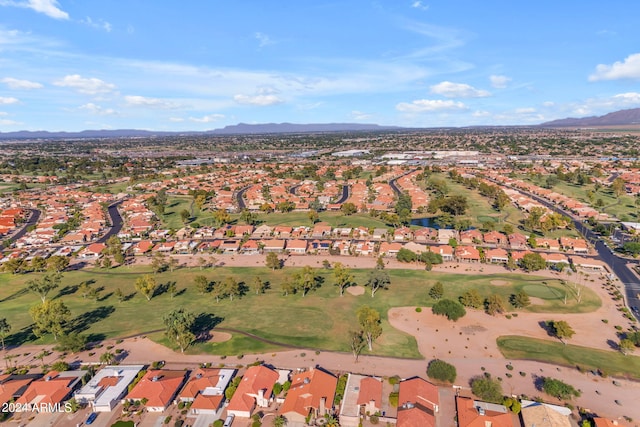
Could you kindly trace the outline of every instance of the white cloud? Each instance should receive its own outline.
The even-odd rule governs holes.
[[[80,22],[93,28],[105,30],[107,32],[111,32],[112,28],[112,26],[109,22],[101,20],[97,21],[98,22],[91,20],[93,19],[87,16],[85,19],[80,20]]]
[[[18,103],[20,101],[16,98],[12,97],[0,97],[0,105],[5,105]]]
[[[536,112],[537,111],[535,108],[529,107],[524,107],[522,108],[517,108],[515,111],[516,114],[531,114]]]
[[[236,102],[240,104],[246,104],[260,106],[268,106],[283,103],[281,102],[285,102],[276,95],[261,95],[251,96],[240,94],[233,96],[233,98]]]
[[[352,110],[350,114],[350,117],[355,120],[370,120],[373,116],[370,114],[356,110]]]
[[[491,113],[487,111],[481,110],[477,110],[472,113],[472,116],[478,118],[488,117],[491,116]]]
[[[0,119],[0,125],[5,126],[18,125],[23,123],[19,122],[9,119]]]
[[[1,79],[0,81],[8,86],[9,88],[18,90],[22,89],[23,90],[38,89],[43,87],[43,85],[39,83],[26,80],[22,80],[9,77]]]
[[[23,1],[15,0],[0,0],[0,6],[11,6],[31,9],[39,13],[42,13],[52,18],[57,19],[65,20],[69,19],[69,14],[60,9],[60,8],[57,0],[27,0]]]
[[[76,74],[74,75],[68,75],[60,80],[54,81],[54,85],[62,87],[70,87],[83,94],[92,95],[102,94],[112,92],[116,87],[114,84],[108,83],[96,78],[84,78]]]
[[[610,65],[601,64],[597,65],[595,73],[589,76],[589,81],[613,80],[624,79],[640,79],[640,53],[636,53],[628,56],[623,62],[618,61]]]
[[[396,105],[396,110],[403,112],[417,113],[424,112],[464,110],[467,109],[466,105],[459,101],[445,100],[431,100],[423,99],[421,100],[415,100],[410,103],[403,102]]]
[[[620,103],[621,105],[630,104],[640,104],[640,93],[634,92],[627,92],[629,93],[625,93],[614,95],[612,98],[615,104],[616,103]]]
[[[179,123],[180,122],[184,122],[185,120],[184,118],[176,117],[170,117],[169,120],[171,122]]]
[[[88,103],[78,107],[82,110],[86,110],[92,114],[99,115],[114,115],[118,113],[114,110],[109,108],[106,109],[100,106],[93,103]]]
[[[201,117],[202,118],[189,117],[189,120],[193,122],[202,123],[208,123],[220,121],[220,120],[225,118],[225,116],[221,114],[212,114]]]
[[[489,77],[492,87],[500,89],[505,88],[506,88],[508,84],[512,79],[506,76],[500,75],[492,75]]]
[[[431,92],[432,93],[440,95],[450,98],[469,98],[486,97],[491,95],[488,91],[477,89],[467,84],[449,82],[448,80],[429,87]]]
[[[177,108],[180,106],[178,104],[164,100],[159,98],[146,97],[140,96],[130,95],[124,97],[125,101],[129,106],[140,107],[147,107],[163,109],[170,109]]]
[[[259,43],[259,47],[263,47],[269,45],[271,45],[275,43],[269,36],[265,34],[260,32],[256,32],[255,34],[255,38],[257,39]]]
[[[422,10],[426,10],[425,11],[429,9],[429,5],[424,5],[422,1],[421,0],[417,0],[412,3],[411,7],[414,8]]]

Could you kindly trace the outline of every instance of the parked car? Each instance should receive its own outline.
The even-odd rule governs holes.
[[[86,421],[85,422],[86,425],[90,425],[94,422],[98,415],[98,413],[94,412],[92,412],[88,417]]]
[[[232,424],[235,416],[232,414],[228,416],[227,417],[223,425],[223,427],[230,427]]]

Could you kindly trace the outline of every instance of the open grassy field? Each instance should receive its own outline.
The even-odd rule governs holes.
[[[388,270],[391,280],[390,289],[378,291],[374,299],[368,294],[357,296],[346,293],[340,298],[331,270],[317,269],[324,282],[320,288],[304,297],[300,295],[282,296],[280,285],[297,270],[291,267],[275,271],[260,267],[220,267],[213,269],[181,269],[154,275],[158,284],[164,287],[170,282],[176,282],[179,293],[173,298],[161,289],[149,302],[134,290],[135,279],[149,271],[144,267],[118,267],[112,270],[89,269],[65,273],[62,286],[51,293],[50,297],[59,298],[68,306],[72,314],[72,329],[89,335],[93,341],[163,330],[162,315],[177,307],[182,307],[200,316],[203,323],[244,331],[275,342],[318,349],[349,351],[348,331],[357,326],[355,313],[360,306],[369,305],[381,313],[384,332],[374,345],[374,353],[402,357],[420,357],[415,339],[391,327],[387,320],[387,312],[391,307],[412,306],[430,307],[435,301],[428,297],[428,290],[437,280],[445,284],[445,297],[456,298],[466,290],[476,288],[483,297],[498,292],[506,301],[512,294],[525,287],[529,290],[541,289],[542,304],[530,306],[527,310],[557,312],[591,312],[601,305],[593,291],[585,290],[581,304],[570,298],[566,306],[561,301],[565,289],[559,281],[524,274],[474,275],[427,272],[423,270]],[[28,342],[44,343],[53,341],[51,337],[36,340],[28,334],[31,321],[28,309],[40,302],[39,297],[24,290],[26,281],[39,276],[33,274],[17,276],[0,274],[0,311],[13,327],[7,343],[12,345]],[[270,284],[270,289],[259,295],[249,291],[241,298],[217,300],[211,295],[198,293],[194,285],[194,277],[201,274],[213,281],[223,281],[228,275],[248,284],[257,276]],[[189,351],[234,354],[270,351],[276,348],[273,344],[265,343],[234,333],[232,340],[221,343],[206,343],[197,345]],[[98,302],[83,298],[77,292],[77,286],[86,281],[101,292]],[[369,270],[354,270],[355,283],[365,284]],[[128,297],[126,301],[118,302],[114,293],[119,288]],[[165,340],[161,332],[151,336],[157,340]],[[491,284],[500,279],[500,285]]]
[[[503,212],[498,212],[493,208],[489,199],[481,195],[475,190],[471,190],[462,185],[457,183],[452,180],[445,174],[434,174],[433,176],[446,181],[449,190],[449,194],[462,195],[466,197],[468,202],[467,214],[463,217],[471,220],[473,227],[480,228],[483,222],[492,221],[496,222],[496,229],[501,231],[503,223],[510,223],[516,231],[523,217],[522,212],[514,206],[510,205],[505,208]]]
[[[605,187],[595,192],[595,184],[586,184],[581,186],[576,184],[560,181],[552,188],[555,192],[565,195],[589,205],[593,205],[589,200],[586,192],[591,191],[595,193],[593,199],[594,202],[601,198],[604,204],[603,212],[613,215],[619,218],[626,216],[627,220],[636,221],[640,219],[638,208],[634,203],[634,198],[628,195],[623,195],[618,199],[610,189]],[[541,181],[531,181],[541,186],[547,176],[543,176]]]
[[[502,336],[497,339],[498,347],[505,358],[512,359],[522,359],[539,361],[573,367],[579,366],[584,369],[593,370],[600,370],[608,375],[622,376],[640,379],[640,357],[629,355],[624,355],[618,352],[593,349],[569,344],[565,345],[558,341],[543,340],[518,336]]]

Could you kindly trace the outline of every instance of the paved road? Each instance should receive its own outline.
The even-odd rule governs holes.
[[[337,204],[340,204],[345,203],[349,196],[350,191],[350,187],[347,185],[343,185],[342,190],[342,194],[341,198],[336,201]]]
[[[236,199],[238,206],[239,210],[242,210],[246,208],[246,204],[244,200],[244,194],[250,187],[250,185],[239,190],[236,194]]]
[[[14,242],[23,237],[27,232],[27,228],[32,225],[36,225],[40,217],[41,213],[38,209],[30,209],[30,215],[26,223],[15,233],[8,237]]]
[[[105,243],[111,236],[116,235],[122,230],[123,220],[118,210],[118,206],[122,203],[122,199],[112,204],[108,208],[108,213],[110,217],[112,226],[108,232],[101,238],[96,243]]]
[[[293,195],[295,195],[297,191],[297,189],[302,185],[295,185],[289,188],[289,193]]]
[[[389,184],[397,195],[401,195],[403,193],[396,185],[396,181],[400,178],[416,171],[418,169],[414,169],[401,175],[389,181]]]
[[[637,297],[640,290],[640,281],[627,266],[629,261],[614,254],[610,248],[606,246],[599,236],[592,231],[581,221],[568,212],[554,204],[534,194],[518,189],[516,190],[525,194],[538,202],[552,210],[568,217],[572,220],[576,229],[589,241],[593,244],[600,258],[608,265],[610,270],[618,277],[625,287],[626,301],[628,307],[637,307],[640,311],[640,298]],[[634,312],[633,314],[640,320],[640,313]]]

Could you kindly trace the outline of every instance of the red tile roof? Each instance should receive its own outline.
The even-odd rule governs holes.
[[[156,370],[149,370],[140,381],[126,397],[127,399],[136,400],[147,399],[146,407],[161,407],[166,408],[171,402],[173,398],[184,381],[187,373],[186,371]]]

